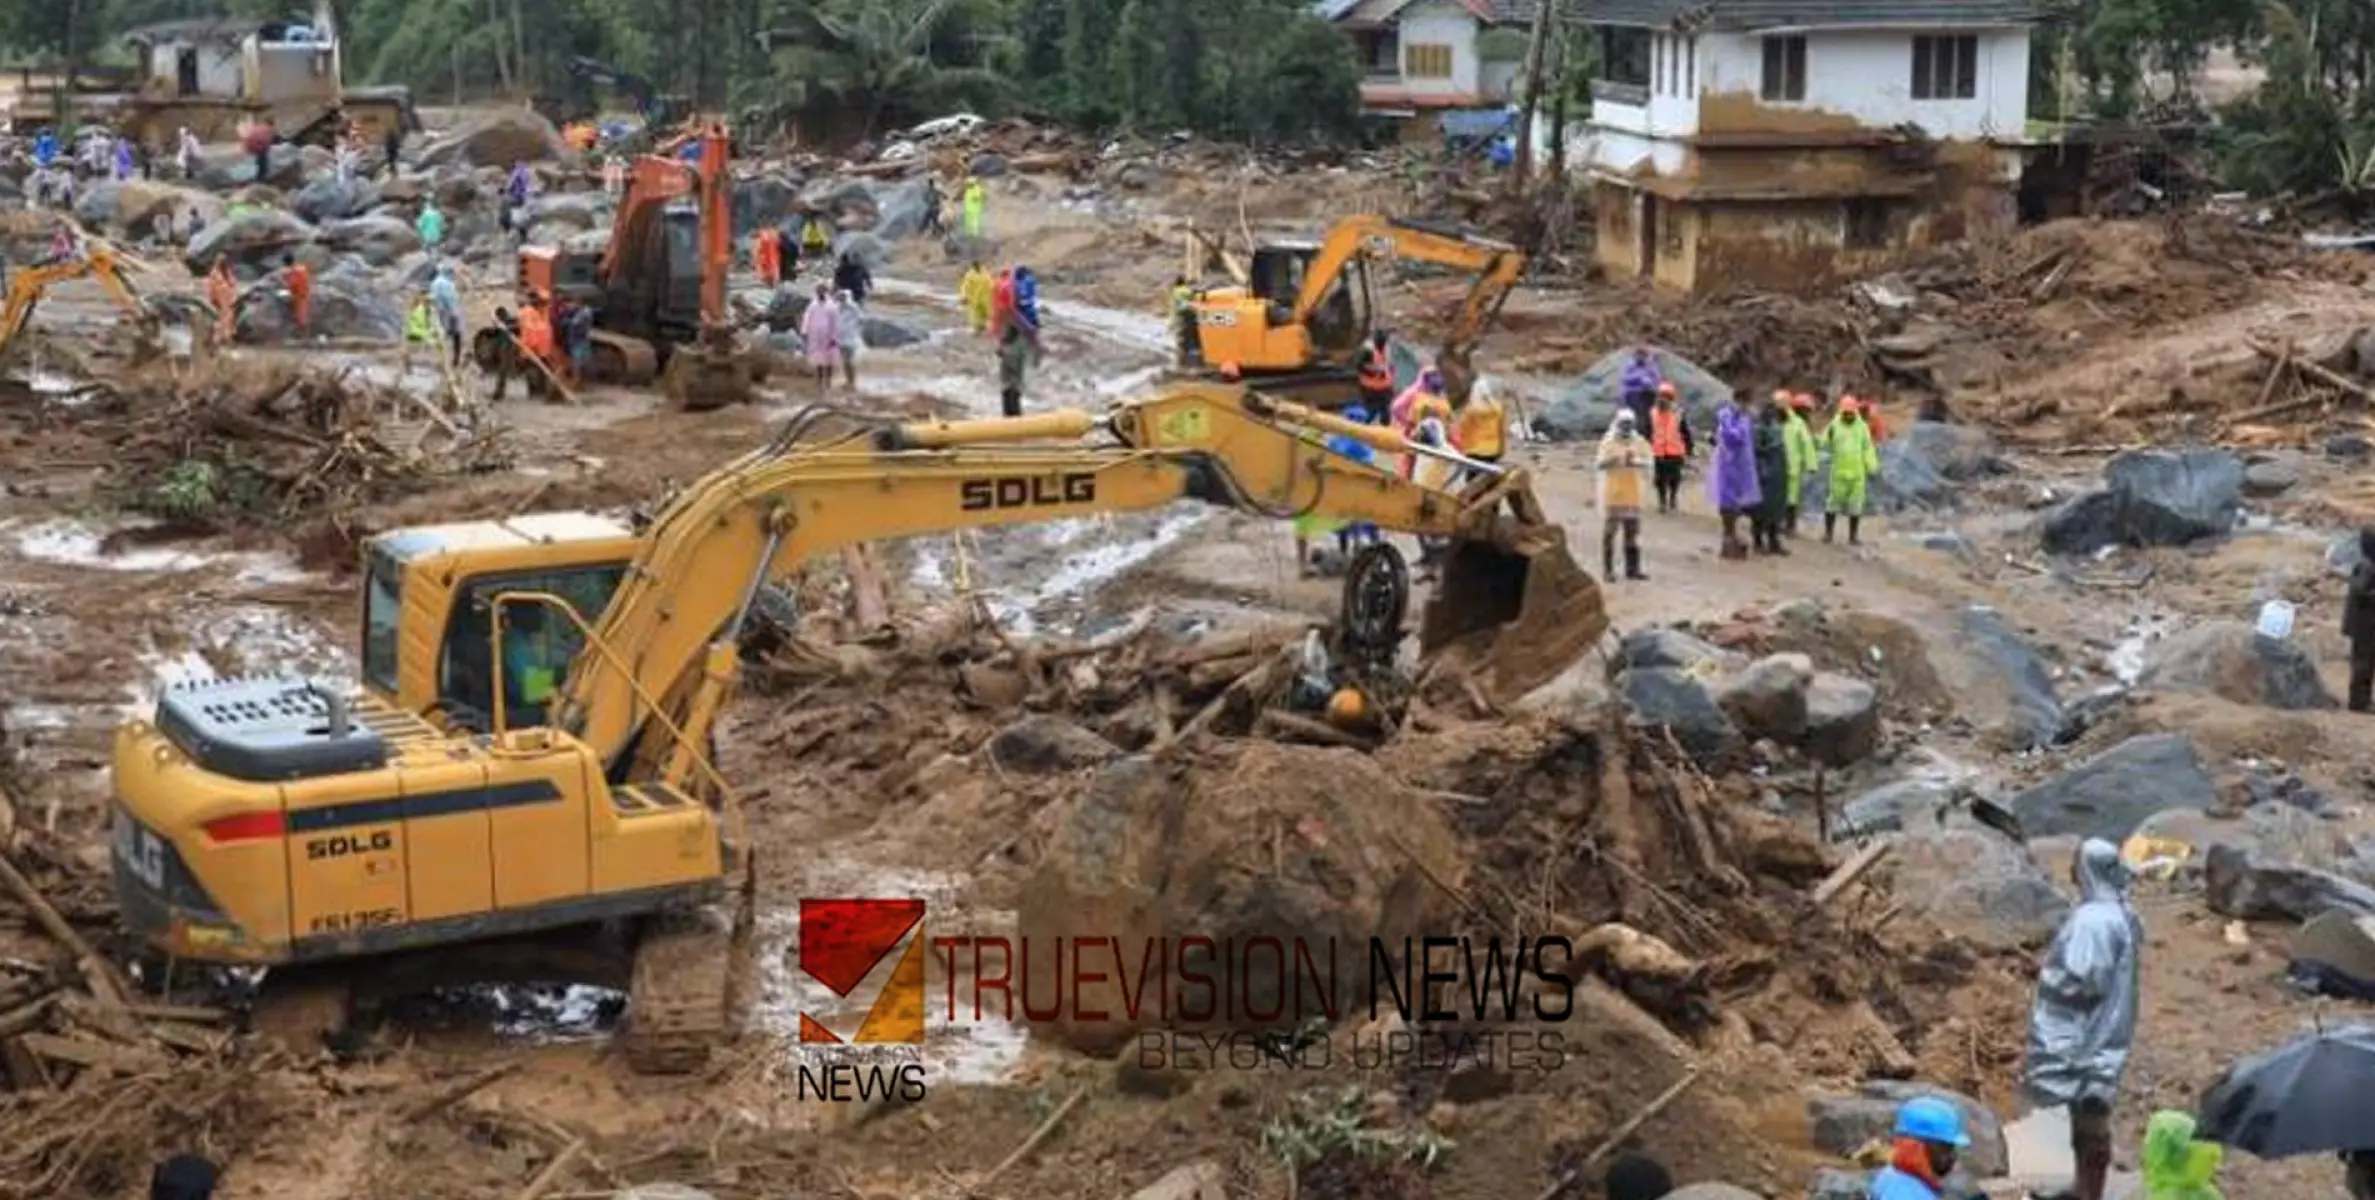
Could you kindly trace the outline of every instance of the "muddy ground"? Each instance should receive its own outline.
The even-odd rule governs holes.
[[[1804,1096],[1848,1089],[1905,1050],[1922,1078],[2014,1113],[2031,958],[1908,910],[1886,866],[1834,908],[1803,913],[1807,960],[1862,979],[1860,994],[1822,994],[1805,963],[1743,974],[1712,1027],[1676,1034],[1621,999],[1599,1002],[1586,1060],[1512,1094],[1375,1111],[1397,1080],[1226,1069],[1152,1090],[1117,1084],[1114,1067],[992,1022],[933,1034],[929,1099],[874,1115],[796,1097],[797,1014],[813,1004],[788,960],[801,895],[923,895],[937,923],[1003,930],[1080,780],[1011,776],[982,747],[1013,716],[959,703],[952,678],[927,672],[879,690],[761,686],[734,707],[721,741],[729,774],[757,795],[750,814],[761,863],[757,978],[745,1032],[726,1065],[696,1080],[640,1078],[610,1056],[601,996],[512,993],[405,1023],[378,1056],[340,1064],[309,1043],[191,1058],[148,1084],[149,1134],[107,1141],[36,1195],[132,1196],[149,1153],[200,1148],[226,1163],[225,1200],[515,1196],[566,1151],[543,1195],[586,1196],[665,1179],[736,1197],[962,1195],[1078,1093],[1051,1135],[976,1194],[1127,1196],[1180,1165],[1211,1159],[1229,1195],[1534,1197],[1696,1060],[1707,1079],[1634,1135],[1688,1180],[1721,1179],[1789,1196],[1834,1157],[1811,1145]],[[2227,438],[2284,451],[2300,476],[2228,538],[2190,547],[2116,551],[2073,566],[2045,562],[2032,527],[2046,500],[2084,489],[2113,445],[2232,434],[2224,417],[2267,404],[2253,341],[2375,326],[2375,292],[2349,270],[2260,248],[2177,270],[2160,227],[2071,224],[1971,256],[2016,265],[2067,241],[2084,260],[2055,292],[1988,301],[1948,391],[1949,408],[1997,434],[2004,471],[1949,511],[1877,517],[1858,548],[1799,537],[1789,558],[1723,562],[1702,487],[1647,525],[1648,581],[1605,588],[1619,632],[1673,623],[1779,639],[1785,607],[1810,598],[1830,614],[1824,662],[1880,681],[1891,733],[1882,756],[1829,777],[1831,795],[1923,771],[1996,795],[2048,776],[2135,731],[2187,731],[2225,784],[2250,760],[2281,760],[2339,801],[2338,831],[2362,835],[2375,754],[2363,715],[2267,709],[2204,696],[2144,694],[2070,746],[2012,754],[1991,738],[1960,613],[1991,605],[2044,652],[2065,698],[2133,680],[2145,641],[2209,619],[2249,619],[2262,599],[2285,598],[2330,690],[2342,689],[2341,582],[2323,559],[2332,538],[2366,515],[2362,465],[2323,457],[2322,438],[2364,425],[2364,406],[2288,414],[2276,435]],[[364,506],[291,513],[214,532],[136,518],[123,502],[121,444],[154,415],[139,393],[102,417],[55,389],[0,402],[0,710],[12,747],[13,833],[61,910],[95,934],[106,927],[106,766],[112,732],[174,679],[255,671],[351,677],[356,639],[352,539],[380,528],[556,507],[636,506],[746,448],[813,395],[780,380],[755,407],[677,414],[647,395],[597,390],[566,406],[512,400],[488,414],[502,453],[433,467]],[[882,547],[899,621],[922,622],[977,594],[1011,637],[1075,638],[1140,618],[1178,628],[1301,627],[1335,605],[1335,581],[1300,577],[1282,524],[1186,507]],[[2359,1011],[2285,989],[2282,923],[2229,926],[2183,884],[2146,884],[2145,1017],[2120,1123],[2127,1162],[2149,1105],[2183,1106],[2237,1052]],[[1051,202],[1052,181],[1000,181],[997,219],[1048,280],[1050,351],[1028,403],[1095,407],[1149,384],[1166,357],[1159,294],[1176,258],[1150,234]],[[1602,282],[1525,290],[1477,361],[1537,408],[1598,355],[1646,332],[1713,359],[1689,332],[1732,321],[1733,383],[1765,388],[1770,365],[1853,347],[1788,343],[1794,327],[1750,307],[1695,306]],[[952,305],[957,265],[916,241],[886,270],[875,311],[928,331],[920,345],[866,353],[858,391],[831,397],[863,411],[919,417],[995,413],[995,364]],[[1341,1156],[1290,1179],[1274,1135],[1342,1089],[1377,1127],[1438,1134],[1452,1146],[1433,1168]],[[1180,187],[1144,203],[1212,224],[1322,222],[1353,180],[1322,187]],[[1513,455],[1589,564],[1599,528],[1587,444],[1527,442]],[[1586,719],[1608,690],[1596,658],[1503,716],[1451,737]],[[1769,931],[1736,900],[1689,898],[1700,956],[1737,960]],[[2236,1158],[2225,1175],[2230,1196],[2273,1196],[2329,1187],[2325,1166]],[[249,370],[392,368],[394,348],[232,350]],[[0,901],[0,984],[46,971],[55,949],[19,911]],[[114,320],[96,292],[74,284],[42,308],[40,333],[62,344]],[[129,1087],[88,1082],[11,1111],[57,1126]],[[1397,778],[1422,781],[1465,759],[1422,741],[1380,755]],[[1450,292],[1427,280],[1394,293],[1404,328],[1424,331]],[[494,1063],[517,1068],[450,1105],[424,1112],[423,1098]],[[1773,808],[1761,772],[1709,785],[1727,805]],[[417,432],[400,399],[381,399],[387,429]],[[1777,806],[1798,840],[1814,834],[1805,806]]]

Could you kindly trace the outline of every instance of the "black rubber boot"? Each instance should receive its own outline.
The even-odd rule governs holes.
[[[1824,517],[1824,528],[1823,541],[1827,544],[1834,541],[1837,518],[1835,514],[1826,513]]]
[[[1848,519],[1848,526],[1849,530],[1848,541],[1849,545],[1860,545],[1860,517],[1851,515]]]
[[[1648,578],[1641,568],[1642,555],[1640,549],[1636,544],[1625,547],[1626,579],[1646,582]]]
[[[1615,557],[1616,551],[1613,535],[1603,539],[1603,568],[1602,579],[1612,581],[1615,577]]]

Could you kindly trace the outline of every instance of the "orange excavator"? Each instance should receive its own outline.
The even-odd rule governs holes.
[[[693,162],[665,153],[635,159],[606,244],[599,254],[558,246],[523,245],[518,258],[518,284],[525,298],[545,297],[585,306],[593,312],[592,355],[586,374],[590,382],[641,385],[661,378],[665,392],[682,407],[698,412],[748,400],[752,385],[765,379],[764,357],[743,352],[727,313],[726,283],[731,257],[727,134],[715,124],[697,135],[700,156]],[[491,327],[477,333],[472,350],[480,365],[493,369],[517,348],[508,331]]]

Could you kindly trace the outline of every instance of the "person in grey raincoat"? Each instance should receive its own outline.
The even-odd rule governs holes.
[[[2080,846],[2073,869],[2081,898],[2055,935],[2039,973],[2031,1019],[2024,1091],[2037,1106],[2069,1108],[2077,1176],[2072,1193],[2082,1200],[2103,1200],[2112,1154],[2111,1107],[2119,1089],[2138,1021],[2141,926],[2125,895],[2130,876],[2116,846],[2102,838],[2089,838]]]

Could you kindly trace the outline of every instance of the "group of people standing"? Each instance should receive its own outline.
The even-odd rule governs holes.
[[[1008,417],[1020,416],[1027,372],[1044,358],[1043,319],[1037,277],[1030,267],[1018,264],[992,274],[979,259],[971,261],[959,284],[959,299],[971,331],[977,335],[987,334],[995,345],[999,369],[1001,412]]]
[[[1825,483],[1823,541],[1833,542],[1843,516],[1849,545],[1858,545],[1871,482],[1879,477],[1878,443],[1884,435],[1876,409],[1852,395],[1840,396],[1828,420],[1815,430],[1821,402],[1811,393],[1779,388],[1757,409],[1729,398],[1717,408],[1709,482],[1711,498],[1722,523],[1720,554],[1727,559],[1790,553],[1783,539],[1795,537],[1806,484],[1821,474]],[[1653,493],[1658,513],[1679,512],[1684,467],[1701,449],[1673,382],[1664,378],[1653,349],[1638,347],[1619,380],[1623,402],[1603,437],[1596,460],[1603,520],[1603,572],[1614,579],[1616,554],[1621,539],[1628,579],[1644,580],[1639,544],[1642,512]],[[1743,519],[1748,524],[1748,540],[1739,535]]]

